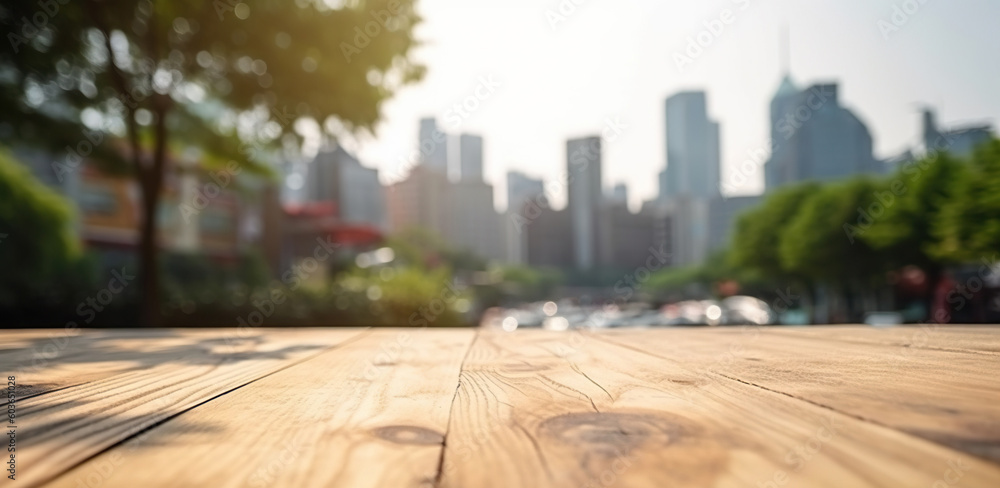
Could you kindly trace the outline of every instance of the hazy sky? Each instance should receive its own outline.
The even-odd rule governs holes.
[[[766,145],[768,138],[768,103],[781,78],[779,40],[782,25],[789,25],[791,74],[799,86],[818,81],[839,80],[841,102],[856,112],[874,135],[876,157],[895,155],[919,137],[918,103],[932,103],[945,125],[987,121],[996,124],[1000,109],[1000,4],[993,0],[909,0],[708,0],[419,0],[418,8],[425,20],[416,33],[425,44],[415,54],[430,69],[424,81],[404,90],[387,105],[376,138],[359,141],[357,153],[364,164],[378,167],[388,179],[398,178],[408,165],[408,155],[417,144],[418,118],[433,115],[450,133],[471,132],[485,136],[485,179],[494,184],[498,209],[505,205],[505,174],[513,168],[552,181],[565,169],[565,139],[601,132],[609,118],[627,126],[620,137],[604,146],[604,186],[627,182],[633,207],[657,194],[657,175],[665,165],[663,100],[679,90],[704,89],[708,94],[710,115],[722,124],[723,178],[746,158],[746,151]],[[683,71],[678,69],[673,53],[683,54],[689,40],[707,29],[702,23],[722,18],[725,8],[731,11],[730,23]],[[482,77],[491,77],[500,86],[465,118],[448,111],[476,91]],[[892,22],[893,6],[920,5],[900,28],[884,37],[878,21]],[[738,193],[757,193],[763,189],[762,168]],[[561,3],[576,9],[553,27],[548,11],[558,14]]]

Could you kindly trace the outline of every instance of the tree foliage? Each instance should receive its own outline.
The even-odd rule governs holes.
[[[964,179],[967,165],[944,152],[919,160],[905,164],[898,172],[880,183],[876,191],[876,200],[885,207],[884,214],[861,235],[861,239],[877,250],[883,252],[884,258],[897,267],[914,265],[929,269],[938,267],[940,261],[948,261],[957,256],[940,253],[940,215],[944,207],[961,196],[956,185]]]
[[[0,270],[0,306],[15,305],[19,302],[31,301],[51,292],[64,281],[63,276],[67,271],[78,266],[81,258],[80,250],[72,233],[72,213],[66,202],[57,194],[35,179],[25,167],[15,161],[7,151],[0,151],[0,212]]]
[[[760,206],[742,215],[735,224],[733,246],[729,251],[733,267],[757,272],[762,279],[807,286],[828,285],[847,294],[858,294],[886,285],[887,273],[912,265],[924,271],[931,281],[930,291],[946,266],[965,263],[997,262],[996,250],[1000,248],[1000,141],[994,140],[979,148],[967,161],[946,153],[930,153],[924,158],[906,163],[894,174],[878,179],[859,177],[828,184],[806,183],[781,189],[767,196]],[[708,269],[703,267],[674,273],[661,279],[678,283],[704,280]]]
[[[1000,247],[1000,140],[995,140],[976,151],[967,166],[967,170],[960,173],[954,182],[954,189],[950,191],[949,198],[940,205],[940,212],[933,218],[933,232],[938,241],[932,251],[936,257],[953,261],[980,262],[983,258],[996,263],[996,254]]]
[[[155,219],[168,162],[199,154],[202,161],[234,161],[249,167],[260,167],[270,150],[299,146],[310,124],[334,136],[359,130],[372,130],[380,117],[380,105],[402,86],[419,78],[424,70],[407,58],[414,44],[412,29],[419,21],[411,0],[352,0],[336,3],[314,0],[280,2],[272,0],[98,0],[25,2],[6,0],[0,3],[0,24],[11,49],[0,49],[0,142],[39,145],[58,154],[55,171],[74,170],[85,157],[134,174],[143,196],[140,257],[145,323],[155,322],[158,292]]]
[[[877,276],[884,267],[884,263],[876,251],[862,240],[854,237],[851,232],[851,226],[865,226],[870,224],[864,220],[872,217],[873,194],[877,186],[873,181],[859,178],[822,187],[803,202],[799,210],[780,231],[779,249],[782,267],[791,275],[802,276],[814,282],[845,284],[866,281],[873,276]]]
[[[753,270],[765,275],[778,278],[786,277],[793,272],[782,263],[781,247],[782,230],[797,214],[805,202],[819,190],[819,184],[807,183],[782,189],[767,197],[760,206],[740,216],[735,226],[731,259],[735,266]]]

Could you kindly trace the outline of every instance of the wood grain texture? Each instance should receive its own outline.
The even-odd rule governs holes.
[[[118,372],[136,368],[136,363],[111,359],[106,361],[92,354],[122,336],[128,336],[130,332],[69,329],[54,329],[45,331],[29,330],[0,331],[0,372],[17,377],[19,395],[22,399],[109,376]],[[159,331],[149,336],[143,347],[163,347],[160,341],[178,340],[189,341],[167,331]]]
[[[36,486],[109,447],[154,426],[159,422],[223,393],[232,390],[360,334],[363,330],[317,331],[297,332],[293,331],[257,330],[241,335],[234,329],[213,334],[176,332],[180,340],[174,341],[162,338],[165,331],[138,331],[117,336],[118,340],[107,342],[66,361],[74,363],[96,363],[119,362],[137,366],[116,374],[26,399],[18,403],[18,471],[17,486]],[[0,486],[10,481],[4,478]]]
[[[429,330],[418,333],[402,330],[373,331],[359,340],[327,352],[220,397],[168,421],[141,438],[117,446],[46,486],[76,488],[79,482],[99,478],[102,487],[172,487],[176,486],[249,487],[412,487],[433,485],[437,476],[451,404],[455,394],[461,363],[475,335],[473,330]],[[102,466],[110,467],[104,475],[98,468]]]
[[[768,332],[799,337],[807,337],[819,340],[838,340],[848,342],[872,343],[907,348],[941,350],[956,352],[967,352],[1000,355],[1000,328],[988,326],[961,326],[945,324],[923,324],[903,327],[876,328],[860,326],[801,327],[788,330],[784,328],[769,328]]]
[[[102,330],[76,329],[27,330],[0,331],[0,372],[17,376],[19,397],[23,399],[71,386],[79,385],[130,370],[139,370],[183,357],[211,357],[221,353],[246,351],[248,346],[263,339],[262,331],[249,331],[210,329],[118,329]]]
[[[964,465],[963,486],[1000,486],[1000,467],[926,440],[803,401],[711,373],[706,374],[684,364],[606,341],[599,335],[585,335],[574,341],[571,335],[531,330],[510,334],[483,331],[467,358],[451,419],[440,485],[448,487],[590,486],[785,486],[932,486],[949,468],[949,461]],[[680,345],[705,331],[674,330],[670,331],[631,331],[615,336],[619,341],[630,336],[646,346],[651,336]]]
[[[692,368],[716,373],[934,441],[983,458],[1000,462],[1000,383],[997,379],[1000,357],[992,354],[952,350],[949,333],[939,330],[931,336],[940,348],[934,349],[878,343],[870,339],[843,341],[823,336],[852,337],[860,336],[877,337],[879,333],[870,329],[832,327],[789,330],[771,328],[731,329],[717,333],[691,334],[678,343],[670,334],[608,334],[608,338],[625,342],[632,348],[683,361]],[[915,329],[899,329],[906,334]]]
[[[30,377],[30,396],[18,404],[18,481],[1,480],[0,486],[107,487],[372,487],[376,486],[511,487],[645,487],[678,486],[751,487],[1000,487],[1000,466],[997,462],[1000,384],[996,379],[998,327],[941,327],[921,338],[919,328],[812,327],[806,328],[690,328],[553,332],[523,329],[510,334],[494,330],[259,330],[244,339],[227,330],[169,331],[87,331],[71,338]],[[0,367],[14,367],[52,339],[47,331],[18,331],[0,336]]]

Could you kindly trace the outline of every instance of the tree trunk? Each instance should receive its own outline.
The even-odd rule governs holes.
[[[141,184],[143,195],[143,218],[140,234],[140,268],[142,288],[141,319],[144,327],[155,327],[159,325],[161,316],[160,301],[160,271],[158,262],[157,219],[165,169],[167,138],[166,116],[170,105],[169,99],[164,95],[154,95],[155,124],[154,147],[151,164],[141,175]]]
[[[159,191],[157,189],[151,193],[147,190],[143,190],[143,218],[140,230],[139,257],[139,271],[141,287],[140,316],[142,325],[146,327],[155,327],[159,324],[160,314],[159,289],[159,270],[157,256],[157,231],[156,218],[159,205]]]

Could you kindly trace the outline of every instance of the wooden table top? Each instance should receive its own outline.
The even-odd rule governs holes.
[[[925,326],[878,329],[864,327],[627,329],[602,331],[357,329],[165,330],[8,330],[0,332],[0,369],[15,379],[16,480],[2,479],[0,486],[105,487],[613,487],[1000,487],[1000,327]]]

